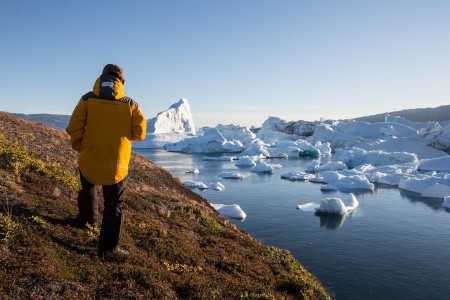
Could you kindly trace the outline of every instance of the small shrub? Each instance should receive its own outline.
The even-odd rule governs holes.
[[[34,223],[38,224],[40,226],[45,228],[47,224],[47,223],[42,217],[38,216],[32,216],[31,219],[32,219]]]
[[[48,178],[57,180],[67,187],[78,190],[80,187],[80,183],[77,177],[68,172],[61,170],[61,167],[55,164],[47,164],[40,160],[35,158],[28,149],[22,146],[17,142],[2,142],[0,145],[0,168],[13,170],[17,174],[24,171],[34,171],[46,176]]]
[[[181,264],[177,263],[173,264],[166,262],[164,262],[164,267],[165,265],[166,270],[178,273],[178,274],[189,273],[193,273],[202,272],[203,270],[203,268],[198,266],[189,266],[185,264]]]
[[[100,233],[100,228],[89,224],[90,223],[86,223],[86,228],[87,226],[86,233],[86,238],[88,242],[93,242],[98,241]]]
[[[14,221],[10,215],[0,214],[0,241],[6,242],[10,242],[14,240],[18,233],[19,224]]]

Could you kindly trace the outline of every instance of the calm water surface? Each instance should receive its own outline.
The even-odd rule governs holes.
[[[235,167],[235,162],[223,161],[203,161],[204,155],[173,153],[160,150],[136,150],[184,181],[188,180],[201,181],[206,184],[219,181],[225,185],[225,191],[220,192],[208,190],[196,192],[211,203],[231,204],[238,203],[248,216],[244,221],[231,220],[238,226],[265,244],[287,249],[311,272],[318,277],[336,299],[450,299],[450,211],[441,207],[442,199],[428,199],[387,186],[377,186],[374,192],[355,193],[360,204],[354,213],[345,217],[320,217],[311,212],[297,210],[296,205],[311,202],[319,203],[321,199],[328,197],[347,197],[339,192],[324,193],[320,191],[320,184],[305,182],[296,182],[280,179],[280,175],[295,170],[303,172],[310,159],[272,159],[267,162],[284,165],[283,169],[276,169],[272,175],[252,174],[244,180],[224,179],[217,177],[219,173],[227,171],[238,171],[245,174],[249,169]],[[185,174],[185,171],[193,169],[194,165],[200,170],[200,175]]]

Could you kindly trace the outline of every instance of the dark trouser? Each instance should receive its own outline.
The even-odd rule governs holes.
[[[110,185],[103,185],[104,207],[103,218],[101,228],[99,242],[98,255],[103,256],[107,252],[112,251],[118,244],[122,233],[123,215],[121,207],[123,202],[123,196],[126,186],[126,178],[116,184]],[[96,194],[96,186],[86,180],[80,171],[80,176],[82,188],[78,196],[79,220],[84,224],[88,223],[92,225],[97,225],[98,221],[98,202]]]

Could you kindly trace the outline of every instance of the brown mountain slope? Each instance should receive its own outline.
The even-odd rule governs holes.
[[[129,184],[126,195],[125,230],[120,246],[130,251],[128,259],[103,260],[96,257],[96,231],[74,227],[74,218],[77,212],[75,200],[79,186],[76,163],[78,154],[70,149],[68,138],[64,132],[41,125],[21,120],[6,113],[0,113],[0,200],[2,207],[0,215],[0,293],[2,299],[256,299],[328,299],[328,294],[316,279],[309,273],[286,251],[277,248],[264,246],[240,230],[220,215],[202,198],[187,188],[167,172],[144,157],[133,153],[130,169]]]

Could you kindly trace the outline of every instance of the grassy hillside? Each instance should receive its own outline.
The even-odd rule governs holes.
[[[5,113],[0,114],[0,293],[2,299],[256,299],[328,299],[329,295],[314,276],[309,273],[287,251],[263,245],[239,229],[220,215],[202,198],[186,187],[160,167],[140,155],[133,154],[130,168],[129,183],[126,195],[125,230],[120,246],[130,251],[129,257],[106,260],[96,257],[97,229],[79,229],[75,225],[77,191],[79,187],[76,162],[77,154],[70,149],[68,136],[62,131],[22,120]]]

